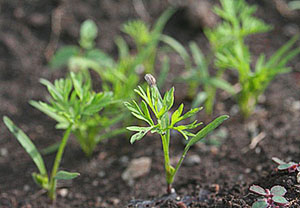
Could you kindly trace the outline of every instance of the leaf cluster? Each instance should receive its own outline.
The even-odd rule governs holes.
[[[286,66],[289,61],[298,54],[300,53],[300,48],[292,49],[292,47],[298,39],[298,35],[294,37],[274,53],[268,60],[264,54],[261,54],[257,60],[255,65],[252,67],[250,50],[245,43],[245,38],[250,35],[269,31],[272,27],[266,24],[261,20],[253,16],[257,8],[249,5],[243,0],[221,0],[221,7],[215,7],[214,12],[224,20],[215,29],[207,29],[205,33],[211,44],[216,58],[215,63],[216,67],[221,70],[230,69],[237,70],[239,77],[239,83],[241,87],[241,90],[238,96],[238,102],[242,112],[246,118],[253,110],[258,98],[264,91],[271,81],[279,74],[289,72],[290,68]]]
[[[273,157],[272,159],[275,163],[279,164],[278,165],[277,169],[281,171],[287,170],[290,173],[296,172],[297,171],[298,172],[297,177],[297,182],[300,183],[300,163],[296,163],[292,161],[287,163],[288,162],[285,162],[276,157]]]
[[[195,42],[190,42],[189,46],[191,53],[191,57],[185,48],[176,40],[171,37],[164,35],[162,37],[162,41],[174,49],[181,57],[184,61],[186,70],[184,76],[182,76],[182,80],[187,83],[189,83],[190,89],[189,95],[194,98],[192,106],[195,107],[200,106],[204,101],[205,105],[205,109],[207,114],[212,114],[215,97],[216,91],[217,89],[221,89],[231,94],[235,94],[235,90],[232,85],[222,78],[222,74],[211,75],[209,71],[209,60],[204,55],[200,49]],[[203,91],[200,92],[195,95],[195,93],[200,85],[203,87]]]
[[[88,117],[92,116],[96,114],[106,106],[112,103],[112,92],[101,92],[97,93],[92,90],[91,85],[90,79],[84,77],[82,73],[76,73],[71,72],[69,77],[65,79],[61,79],[55,80],[54,84],[53,84],[47,80],[43,79],[40,80],[41,83],[46,86],[48,91],[51,96],[49,103],[41,101],[30,101],[30,104],[58,122],[59,123],[55,126],[59,129],[65,129],[71,124],[77,125],[86,121]]]
[[[97,93],[92,90],[91,81],[88,74],[82,72],[80,73],[75,73],[71,72],[68,78],[55,80],[53,84],[45,79],[41,79],[41,83],[46,86],[51,97],[50,97],[49,102],[37,101],[30,101],[30,104],[53,119],[57,121],[56,129],[66,129],[72,124],[72,133],[74,133],[82,149],[88,157],[91,155],[96,145],[103,137],[101,137],[100,132],[104,134],[103,130],[110,127],[114,123],[121,119],[120,117],[116,117],[113,119],[104,114],[100,116],[99,112],[116,101],[113,100],[113,94],[110,92],[99,92]],[[105,135],[108,137],[111,135]]]
[[[172,88],[166,92],[163,98],[154,90],[152,90],[148,86],[146,92],[140,87],[134,91],[143,99],[140,106],[134,101],[131,103],[125,102],[126,107],[130,110],[133,116],[148,123],[150,127],[141,127],[135,126],[127,127],[127,130],[139,132],[132,136],[130,142],[132,143],[143,138],[149,130],[152,133],[166,134],[166,131],[173,129],[181,133],[187,141],[188,136],[193,136],[195,135],[188,131],[197,127],[202,124],[195,121],[192,123],[185,125],[182,124],[178,125],[179,122],[186,119],[191,117],[201,110],[203,108],[195,108],[189,111],[182,115],[184,106],[182,103],[177,110],[171,115],[171,119],[169,123],[163,123],[164,119],[169,116],[169,111],[172,107],[174,103],[174,88]],[[151,113],[153,113],[156,118],[152,120]]]
[[[257,185],[253,185],[248,189],[252,192],[257,194],[261,196],[263,196],[263,198],[258,199],[252,206],[252,208],[263,208],[274,207],[277,205],[286,207],[289,203],[284,197],[287,191],[286,190],[284,187],[278,185],[271,188],[271,190],[267,189],[265,189]]]
[[[184,106],[182,103],[172,114],[170,111],[174,103],[174,88],[172,88],[163,95],[162,97],[157,87],[155,78],[151,75],[147,74],[145,78],[149,85],[145,92],[142,87],[138,87],[135,91],[142,99],[140,106],[135,100],[131,103],[127,102],[123,103],[137,119],[145,121],[148,125],[147,127],[133,126],[127,127],[128,130],[136,132],[131,138],[129,142],[133,143],[141,139],[149,132],[159,134],[161,138],[163,147],[165,163],[166,179],[168,186],[171,185],[177,172],[181,165],[186,154],[191,146],[207,136],[212,131],[220,125],[224,120],[228,119],[228,115],[220,116],[195,134],[189,131],[196,128],[203,123],[196,120],[189,124],[183,124],[182,121],[191,117],[197,113],[203,108],[195,108],[183,114]],[[170,135],[170,131],[172,130],[178,131],[187,141],[187,143],[180,159],[174,168],[170,163],[169,155]],[[167,191],[170,191],[169,187]]]

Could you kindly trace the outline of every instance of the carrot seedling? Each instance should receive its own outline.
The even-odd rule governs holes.
[[[45,79],[41,79],[41,83],[46,86],[51,96],[50,102],[48,103],[40,101],[30,101],[30,104],[53,119],[57,121],[56,129],[67,129],[71,124],[72,128],[71,131],[76,137],[82,149],[87,156],[91,156],[96,146],[101,140],[109,137],[108,133],[112,134],[115,132],[107,131],[115,120],[103,115],[103,116],[98,113],[114,101],[112,99],[113,94],[110,92],[101,92],[97,93],[92,90],[91,80],[87,74],[81,73],[74,74],[76,73],[71,72],[69,78],[56,80],[53,84]]]
[[[32,173],[32,177],[37,184],[48,192],[48,196],[53,200],[57,199],[56,198],[56,188],[57,180],[70,180],[79,176],[79,173],[74,173],[60,170],[58,170],[62,157],[65,148],[71,132],[72,124],[69,125],[65,131],[55,158],[51,173],[52,174],[48,175],[45,164],[42,157],[36,147],[25,133],[12,122],[8,117],[4,116],[3,120],[5,124],[12,134],[16,137],[18,141],[30,156],[37,167],[40,173]]]
[[[183,161],[190,147],[205,137],[212,131],[220,125],[225,120],[230,116],[224,115],[217,118],[195,134],[192,133],[188,130],[194,129],[203,123],[197,123],[197,120],[187,125],[179,124],[179,122],[193,116],[203,108],[195,108],[182,115],[183,111],[183,103],[170,117],[170,110],[174,103],[174,88],[172,88],[162,96],[156,84],[155,78],[148,73],[145,78],[149,85],[145,93],[143,88],[139,87],[134,91],[143,99],[139,106],[135,100],[131,103],[125,102],[126,107],[131,111],[132,115],[141,120],[145,121],[148,125],[147,127],[133,126],[127,127],[128,130],[136,132],[130,139],[131,144],[143,138],[148,132],[157,133],[160,135],[163,147],[167,188],[167,192],[171,193],[172,184],[175,176]],[[187,143],[180,159],[174,168],[170,163],[169,147],[170,143],[170,130],[177,130],[187,141]],[[152,118],[150,111],[152,111],[155,119]]]
[[[291,49],[299,37],[295,36],[274,53],[268,60],[264,54],[259,55],[255,65],[252,62],[251,53],[245,41],[248,36],[269,31],[272,27],[268,25],[253,15],[258,7],[252,5],[248,5],[245,0],[221,0],[221,7],[215,7],[214,12],[223,19],[223,22],[219,24],[216,28],[205,30],[205,33],[209,40],[215,55],[215,64],[218,69],[222,71],[229,69],[236,70],[238,73],[238,81],[241,89],[237,97],[237,101],[241,112],[246,119],[251,114],[255,108],[258,98],[263,93],[270,83],[277,75],[289,72],[291,68],[286,66],[290,60],[300,53],[300,48]]]

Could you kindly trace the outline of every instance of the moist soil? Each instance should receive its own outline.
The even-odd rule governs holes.
[[[288,190],[286,197],[292,207],[300,207],[300,187],[296,180],[296,173],[278,172],[271,158],[275,156],[284,160],[300,161],[300,61],[299,57],[291,61],[292,72],[277,77],[268,87],[255,112],[249,119],[245,120],[237,113],[235,101],[222,93],[218,93],[218,100],[212,117],[201,113],[198,119],[206,123],[221,114],[228,114],[232,117],[221,125],[228,133],[221,145],[216,146],[200,143],[191,149],[187,156],[199,155],[201,162],[185,162],[179,171],[174,184],[176,192],[166,196],[162,148],[159,138],[155,135],[150,135],[133,145],[128,142],[129,135],[116,137],[100,144],[90,159],[86,158],[72,136],[65,151],[61,166],[64,169],[81,173],[80,177],[74,180],[59,184],[57,200],[55,204],[51,203],[45,194],[33,183],[31,173],[37,170],[30,158],[0,121],[0,208],[21,207],[27,208],[58,207],[66,208],[83,207],[184,207],[183,204],[190,207],[250,207],[257,197],[247,189],[253,184],[259,185],[265,188],[270,188],[275,185],[282,185]],[[52,81],[66,74],[66,69],[54,71],[47,66],[47,61],[56,48],[69,44],[76,44],[80,23],[87,18],[94,19],[99,27],[99,37],[96,45],[117,58],[117,50],[112,37],[119,35],[128,38],[120,32],[120,25],[129,19],[142,18],[151,24],[174,1],[144,1],[145,10],[136,5],[139,1],[122,0],[52,1],[31,0],[19,1],[2,0],[0,4],[0,107],[0,116],[7,115],[21,128],[26,132],[40,150],[60,140],[62,133],[54,128],[55,122],[29,105],[28,100],[46,100],[47,92],[39,83],[39,78],[45,78]],[[256,1],[252,0],[247,2],[258,4],[258,16],[274,26],[273,32],[254,36],[248,39],[254,60],[261,53],[271,54],[294,34],[299,32],[299,13],[288,14],[279,9],[273,1]],[[196,40],[206,54],[208,44],[203,34],[201,25],[186,17],[189,10],[182,6],[166,25],[165,33],[174,37],[185,45],[192,40]],[[150,173],[136,179],[130,186],[120,177],[131,160],[143,156],[150,157],[152,161]],[[173,158],[179,157],[185,145],[181,138],[175,134],[171,144],[171,153]],[[179,76],[182,72],[183,66],[176,55],[171,55],[172,67],[168,80]],[[183,84],[176,84],[180,90],[175,91],[176,103],[184,102],[188,107],[191,100],[185,96],[187,87]],[[55,155],[51,154],[44,157],[49,170]],[[253,138],[260,139],[256,145],[250,145]],[[236,80],[236,74],[232,73],[229,80]],[[167,87],[172,86],[169,80]]]

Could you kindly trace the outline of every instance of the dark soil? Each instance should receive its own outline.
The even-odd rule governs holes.
[[[296,183],[296,174],[289,174],[275,171],[276,166],[270,159],[274,156],[286,160],[300,161],[300,68],[299,56],[291,62],[292,72],[277,77],[268,88],[255,113],[246,122],[235,112],[234,101],[219,94],[218,101],[213,117],[223,114],[228,114],[232,117],[222,125],[229,133],[222,146],[218,147],[201,144],[191,149],[188,156],[199,155],[201,159],[200,165],[184,163],[177,176],[174,185],[177,195],[164,196],[166,187],[163,164],[163,155],[159,138],[151,135],[131,146],[127,137],[114,138],[99,145],[91,159],[86,159],[73,137],[65,152],[61,167],[67,170],[80,172],[81,176],[71,182],[59,184],[58,197],[54,206],[32,181],[31,174],[36,168],[30,158],[0,121],[0,208],[21,207],[28,208],[57,207],[61,208],[88,207],[180,207],[180,201],[192,207],[250,207],[256,198],[247,190],[253,183],[269,189],[274,185],[283,185],[288,191],[286,198],[291,202],[289,207],[300,207],[300,186]],[[0,4],[1,11],[0,16],[0,117],[7,114],[25,131],[39,148],[44,148],[60,140],[62,133],[54,128],[55,122],[33,108],[28,104],[29,100],[45,99],[46,91],[38,82],[41,77],[51,80],[63,76],[66,71],[51,71],[47,66],[47,60],[56,48],[68,44],[76,44],[80,23],[87,18],[95,20],[100,29],[100,36],[97,40],[97,46],[111,54],[117,55],[113,37],[121,34],[119,28],[126,20],[140,17],[133,5],[135,1],[126,0],[50,1],[31,0],[17,1],[2,0]],[[270,54],[294,34],[299,32],[299,15],[283,16],[276,8],[273,1],[259,1],[252,0],[248,2],[258,4],[258,16],[274,26],[274,30],[269,33],[252,37],[248,40],[255,57],[263,52]],[[200,26],[196,27],[194,23],[186,17],[187,9],[181,9],[171,18],[164,31],[187,45],[190,40],[196,40],[203,49],[208,45]],[[121,175],[130,160],[146,155],[153,160],[149,174],[135,180],[134,186],[130,186],[122,180]],[[172,1],[144,1],[147,14],[142,17],[152,23]],[[180,137],[172,140],[171,150],[173,158],[180,155],[184,147]],[[173,64],[171,77],[177,77],[182,68],[180,64]],[[251,139],[259,134],[263,138],[255,147],[250,148]],[[176,98],[188,103],[183,90],[177,90]],[[45,159],[50,169],[55,155],[48,155]],[[206,123],[213,118],[202,115]]]

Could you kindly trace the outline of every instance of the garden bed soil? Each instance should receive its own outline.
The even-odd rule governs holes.
[[[79,178],[59,185],[57,202],[53,205],[32,181],[31,173],[37,170],[30,158],[0,121],[0,208],[22,207],[26,208],[61,207],[65,208],[88,207],[181,207],[183,202],[190,207],[250,207],[256,197],[248,191],[249,185],[256,184],[268,189],[275,185],[283,185],[288,191],[285,197],[291,202],[289,207],[300,207],[299,188],[294,175],[275,171],[276,164],[270,159],[274,156],[286,160],[300,161],[300,70],[300,61],[299,57],[291,61],[293,72],[277,77],[268,88],[256,111],[248,120],[244,120],[237,114],[234,100],[225,97],[220,93],[213,117],[206,117],[203,112],[198,117],[206,123],[221,114],[228,114],[232,117],[221,126],[229,133],[220,147],[206,145],[202,143],[192,148],[187,156],[199,155],[201,162],[186,162],[179,171],[174,184],[177,195],[165,196],[166,187],[164,175],[163,154],[159,137],[150,134],[144,139],[130,146],[128,136],[121,136],[102,143],[90,159],[84,156],[74,138],[70,139],[62,161],[61,168],[82,173]],[[76,44],[80,23],[87,18],[95,20],[100,29],[97,46],[116,56],[116,47],[113,42],[113,37],[120,34],[120,25],[128,19],[137,18],[142,11],[132,6],[139,1],[118,1],[78,1],[11,1],[5,0],[0,2],[0,57],[0,116],[7,115],[24,130],[39,148],[44,148],[60,140],[62,132],[54,129],[55,122],[51,120],[28,104],[28,100],[45,100],[47,91],[37,82],[41,77],[51,80],[62,76],[66,71],[51,71],[47,65],[47,59],[57,47],[68,44]],[[258,4],[258,16],[274,26],[274,30],[269,33],[252,37],[248,40],[255,59],[261,52],[271,53],[290,38],[292,34],[299,32],[299,16],[283,17],[273,5],[273,1],[252,1],[248,2]],[[165,32],[187,45],[190,40],[195,40],[205,48],[208,44],[200,28],[195,26],[186,17],[186,9],[180,9],[171,19],[166,27]],[[151,158],[152,162],[150,172],[134,181],[130,186],[120,177],[131,160],[143,156]],[[152,0],[144,4],[147,14],[141,13],[152,23],[168,6],[168,1]],[[174,135],[171,146],[172,158],[179,157],[185,144],[179,136]],[[185,95],[185,86],[177,84],[182,89],[175,92],[175,98],[189,105],[190,101]],[[173,66],[170,77],[178,77],[183,67],[180,63]],[[45,157],[49,169],[55,155],[51,154]],[[250,146],[251,140],[255,137],[260,140],[256,145]],[[179,57],[171,57],[175,64]],[[60,26],[51,25],[55,20]],[[51,17],[55,12],[57,19]]]

